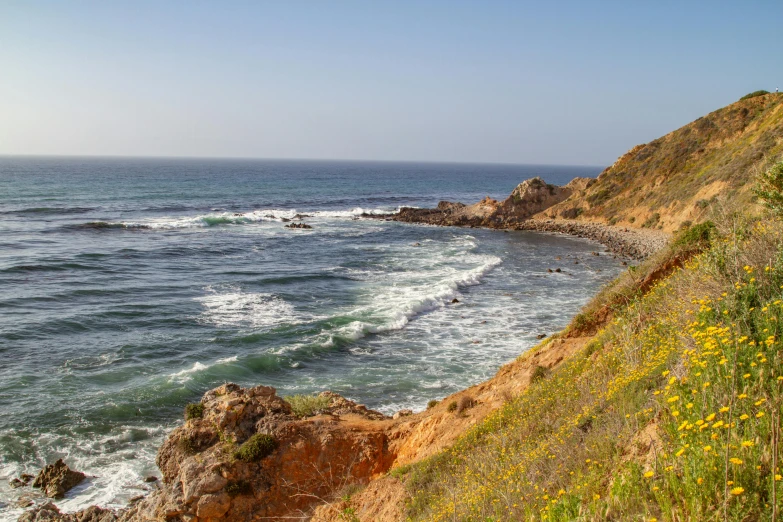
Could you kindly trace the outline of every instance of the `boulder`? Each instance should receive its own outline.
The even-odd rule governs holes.
[[[119,521],[124,522],[146,522],[152,520],[172,520],[249,522],[261,519],[280,519],[306,512],[321,498],[330,498],[347,484],[367,482],[370,478],[388,470],[394,460],[384,422],[373,423],[369,420],[388,421],[388,417],[331,392],[323,392],[318,396],[329,399],[327,405],[315,415],[301,418],[294,414],[289,404],[271,387],[242,388],[231,382],[205,393],[200,402],[204,405],[202,417],[187,420],[184,425],[174,430],[160,448],[157,463],[163,475],[159,488],[131,506]]]
[[[51,498],[61,498],[69,490],[80,483],[85,478],[85,474],[81,472],[72,470],[64,463],[62,459],[58,459],[55,463],[47,466],[40,471],[33,482],[33,487],[42,489],[45,495]]]

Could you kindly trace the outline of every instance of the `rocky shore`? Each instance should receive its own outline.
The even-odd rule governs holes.
[[[548,184],[539,178],[533,178],[520,184],[505,201],[501,202],[488,197],[473,205],[441,201],[435,209],[403,208],[396,214],[363,214],[365,218],[390,220],[409,223],[429,224],[439,226],[478,227],[506,230],[525,230],[566,234],[593,240],[602,244],[615,254],[634,259],[642,259],[661,249],[671,236],[660,230],[614,226],[599,222],[580,220],[568,213],[564,216],[554,216],[546,214],[548,209],[564,201],[572,194],[582,192],[596,180],[577,178],[563,187]]]
[[[201,402],[186,409],[186,422],[170,433],[158,452],[157,463],[163,476],[158,488],[121,511],[93,506],[75,513],[62,513],[52,501],[33,506],[19,518],[19,522],[248,522],[262,520],[293,520],[344,521],[341,499],[369,484],[373,486],[360,495],[401,495],[401,484],[387,473],[391,468],[429,457],[449,446],[470,427],[531,384],[536,367],[554,368],[587,341],[583,338],[549,340],[546,348],[533,349],[528,355],[501,368],[493,379],[452,395],[418,414],[403,409],[391,418],[330,392],[320,393],[317,410],[295,413],[291,405],[268,386],[245,388],[229,383],[207,392]],[[401,514],[368,512],[361,520],[397,520]],[[383,507],[368,496],[368,509]]]

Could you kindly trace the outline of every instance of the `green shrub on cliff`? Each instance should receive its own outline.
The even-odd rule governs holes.
[[[185,420],[188,420],[202,418],[204,410],[204,405],[201,403],[188,403],[185,408]]]
[[[325,396],[311,395],[293,395],[293,396],[284,397],[291,407],[293,413],[298,417],[306,417],[311,416],[328,407],[331,399]]]
[[[740,98],[740,101],[749,99],[764,95],[769,94],[769,91],[763,90],[758,90],[753,92],[752,92]]]
[[[759,176],[757,180],[757,184],[754,190],[755,193],[770,210],[779,216],[783,216],[783,162],[780,162]]]
[[[255,434],[246,441],[235,451],[234,456],[237,460],[242,460],[246,462],[253,462],[261,460],[272,453],[277,447],[277,441],[271,435],[265,434]]]

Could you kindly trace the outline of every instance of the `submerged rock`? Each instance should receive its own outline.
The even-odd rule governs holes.
[[[42,489],[45,495],[51,498],[61,498],[69,490],[80,483],[85,478],[85,474],[81,472],[72,470],[64,463],[62,459],[58,459],[55,463],[47,466],[40,471],[33,483],[33,487]]]
[[[285,226],[286,228],[293,229],[312,229],[313,227],[305,223],[292,223],[290,224]]]

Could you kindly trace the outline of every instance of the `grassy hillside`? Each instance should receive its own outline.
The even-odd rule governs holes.
[[[715,217],[717,225],[703,224],[681,232],[669,249],[638,267],[633,267],[585,309],[593,317],[609,303],[603,326],[583,351],[552,372],[542,370],[540,379],[465,435],[452,449],[426,461],[395,471],[408,490],[407,515],[411,520],[678,520],[773,520],[783,514],[783,449],[780,444],[780,417],[783,406],[783,222],[728,214]],[[569,331],[585,330],[587,322],[577,316]]]
[[[749,182],[758,171],[763,170],[783,152],[783,94],[761,92],[713,112],[683,127],[647,144],[634,147],[603,172],[596,181],[586,189],[544,212],[545,217],[563,217],[593,220],[626,226],[656,228],[673,231],[683,223],[700,221],[710,203],[720,199],[751,203],[754,198],[749,188]]]

